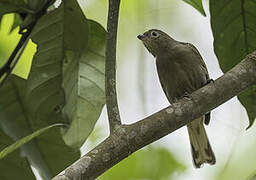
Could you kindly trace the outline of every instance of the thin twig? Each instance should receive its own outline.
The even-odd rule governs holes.
[[[36,24],[40,17],[44,15],[47,11],[47,9],[53,2],[54,4],[54,0],[48,0],[45,4],[40,11],[33,15],[35,19],[30,24],[25,27],[20,27],[19,35],[20,33],[22,36],[19,41],[17,45],[10,56],[6,63],[5,63],[3,67],[0,68],[0,88],[1,88],[9,76],[12,72],[18,62],[26,47],[30,38],[32,32]],[[27,15],[26,13],[21,13],[22,18],[24,18],[23,21]],[[24,33],[23,31],[26,29],[26,30]],[[22,25],[23,24],[19,25],[22,26]]]
[[[116,48],[117,34],[118,22],[119,12],[120,0],[109,0],[109,8],[108,15],[107,32],[106,53],[105,75],[105,80],[106,102],[107,108],[109,123],[110,129],[110,133],[113,133],[114,130],[121,125],[121,120],[118,106],[116,88]]]

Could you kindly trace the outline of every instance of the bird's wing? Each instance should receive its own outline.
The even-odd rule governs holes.
[[[205,63],[203,59],[200,54],[200,53],[194,45],[189,43],[183,43],[183,42],[181,43],[185,45],[189,48],[195,53],[198,58],[199,61],[200,59],[200,64],[201,64],[203,69],[204,69],[207,81],[208,80],[210,79],[209,76],[207,68]]]
[[[200,53],[194,45],[189,43],[183,43],[183,42],[181,43],[191,49],[198,58],[199,61],[200,59],[200,64],[201,64],[204,71],[205,71],[206,79],[206,80],[210,80],[207,68],[205,63],[203,59],[200,54]],[[212,112],[207,112],[209,113],[205,114],[205,118],[204,122],[207,126],[209,124],[210,120],[210,115],[211,117],[210,113]]]

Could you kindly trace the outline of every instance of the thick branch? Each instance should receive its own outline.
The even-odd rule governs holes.
[[[256,84],[256,51],[224,75],[213,82],[192,93],[191,95],[191,99],[182,99],[170,106],[142,120],[130,125],[121,126],[103,142],[91,151],[65,170],[63,174],[55,177],[54,180],[58,180],[62,179],[69,180],[89,180],[94,179],[119,162],[134,152],[176,130],[220,105],[249,87]]]
[[[117,99],[116,86],[116,48],[117,34],[118,22],[119,12],[120,0],[109,0],[109,10],[108,15],[107,32],[106,53],[105,75],[105,81],[106,99],[106,103],[108,115],[110,130],[111,134],[113,132],[115,128],[121,125],[121,121],[119,111]]]

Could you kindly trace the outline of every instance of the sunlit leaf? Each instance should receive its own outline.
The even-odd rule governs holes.
[[[22,21],[19,15],[18,14],[14,14],[14,18],[13,23],[10,30],[10,33],[12,33],[14,29],[16,29],[22,22]]]
[[[203,7],[202,2],[202,0],[182,0],[185,2],[189,4],[197,10],[204,16],[206,16],[206,14]]]
[[[116,179],[129,180],[138,180],[142,179],[155,180],[165,180],[169,177],[175,172],[181,172],[185,170],[185,166],[176,160],[170,152],[163,148],[158,148],[151,147],[141,150],[130,156],[112,168],[100,177],[99,180],[112,180]]]
[[[249,175],[247,179],[250,180],[256,180],[256,175],[255,170],[252,175],[251,173],[250,177]]]
[[[212,29],[214,37],[214,51],[218,58],[221,69],[226,72],[237,64],[249,53],[256,49],[256,30],[255,32],[256,24],[255,18],[256,16],[256,4],[254,0],[245,1],[245,0],[238,1],[222,0],[210,0],[210,5],[211,21]],[[256,91],[251,88],[237,97],[246,109],[248,114],[251,126],[255,119],[256,115]]]

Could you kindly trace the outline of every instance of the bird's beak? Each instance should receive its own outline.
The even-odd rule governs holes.
[[[141,40],[142,40],[147,36],[143,34],[144,35],[138,35],[137,38]]]

